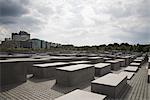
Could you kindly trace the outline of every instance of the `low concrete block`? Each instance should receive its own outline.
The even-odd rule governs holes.
[[[5,86],[9,85],[18,84],[25,82],[26,82],[27,78],[26,77],[27,73],[26,69],[23,65],[25,64],[21,62],[19,62],[16,60],[11,59],[9,60],[0,60],[0,71],[1,77],[0,84],[2,87]]]
[[[33,66],[35,71],[34,72],[34,76],[38,78],[46,78],[55,77],[56,75],[56,68],[65,66],[69,64],[70,63],[60,62],[56,62],[54,63],[50,63],[38,64],[34,64]]]
[[[72,61],[74,62],[69,62],[67,63],[74,64],[90,64],[92,62],[90,61]]]
[[[119,70],[120,68],[120,62],[115,60],[109,60],[104,63],[111,63],[111,69],[115,71]]]
[[[127,66],[126,65],[125,63],[125,59],[115,59],[115,60],[120,62],[120,66],[123,67]]]
[[[138,71],[138,67],[133,66],[129,66],[125,68],[124,71],[133,72],[137,72]]]
[[[148,83],[150,83],[150,69],[148,69]]]
[[[95,67],[95,76],[99,77],[109,73],[111,72],[111,64],[107,63],[99,63],[94,65]]]
[[[133,66],[134,68],[134,66],[140,68],[141,67],[141,63],[137,63],[134,62],[129,64],[131,65],[129,66]]]
[[[126,90],[125,89],[126,84],[127,86],[127,76],[121,75],[113,74],[109,73],[111,74],[108,74],[93,81],[92,80],[91,87],[91,91],[93,92],[102,94],[106,95],[110,98],[116,98],[121,95],[122,91]]]
[[[74,65],[63,67],[57,68],[56,82],[58,85],[67,86],[74,86],[80,84],[84,82],[89,82],[94,79],[94,74],[95,70],[93,65],[87,64],[77,64],[79,65]]]
[[[134,76],[134,72],[128,72],[122,71],[124,72],[120,72],[119,75],[122,75],[127,76],[128,81],[129,80]]]
[[[88,57],[87,60],[92,62],[90,63],[93,64],[104,62],[104,59],[101,57]]]

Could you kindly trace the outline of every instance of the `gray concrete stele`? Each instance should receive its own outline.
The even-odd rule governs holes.
[[[92,92],[106,95],[110,98],[118,98],[123,92],[126,88],[127,82],[127,76],[123,75],[114,74],[110,73],[111,74],[108,74],[97,79],[93,81],[92,80],[91,86],[91,90]]]
[[[95,67],[95,76],[99,77],[109,73],[111,72],[111,64],[107,63],[99,63],[94,65]]]
[[[74,86],[80,84],[84,82],[89,82],[94,79],[94,72],[95,70],[93,65],[87,64],[77,64],[79,65],[74,65],[63,67],[58,68],[56,69],[57,71],[56,78],[56,82],[58,85],[67,86]]]

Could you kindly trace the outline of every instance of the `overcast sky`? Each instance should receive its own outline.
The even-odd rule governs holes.
[[[0,0],[0,40],[2,40],[6,37],[10,37],[11,32],[18,32],[22,30],[29,32],[31,34],[31,38],[37,38],[52,42],[64,44],[85,45],[96,45],[112,43],[116,42],[119,43],[123,42],[134,43],[150,43],[150,0]]]

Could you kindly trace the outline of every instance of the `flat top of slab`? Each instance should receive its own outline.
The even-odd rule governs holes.
[[[53,59],[63,59],[61,58],[66,59],[71,59],[76,57],[72,57],[60,56],[54,56],[50,58]]]
[[[139,63],[138,63],[132,62],[134,63],[130,63],[130,65],[137,65],[137,66],[141,64]]]
[[[0,60],[1,63],[7,62],[5,63],[12,62],[17,62],[26,61],[30,61],[32,59],[30,58],[14,58],[16,59],[12,59]]]
[[[70,59],[83,59],[87,57],[77,57],[73,56],[69,57],[63,56],[54,56],[50,58],[53,59],[67,59],[65,60]]]
[[[79,64],[77,65],[73,65],[64,67],[56,68],[59,70],[70,71],[74,71],[86,68],[93,67],[95,66],[88,64]]]
[[[96,68],[101,68],[112,65],[108,63],[99,63],[94,65]]]
[[[131,57],[132,56],[118,56],[118,58],[127,59]]]
[[[105,57],[102,59],[109,60],[113,58],[109,58]]]
[[[102,59],[102,57],[88,57],[88,59]]]
[[[15,58],[19,57],[23,58],[26,57],[30,57],[32,55],[28,54],[15,54],[11,55],[0,55],[1,58],[5,57],[6,58],[10,58],[8,57],[13,58],[14,57]]]
[[[35,64],[32,66],[39,67],[44,67],[42,68],[47,67],[51,67],[55,66],[68,64],[69,63],[60,62],[57,62],[53,63],[49,63],[39,64]]]
[[[104,95],[94,93],[81,90],[77,89],[78,90],[75,90],[65,95],[55,99],[56,100],[103,100],[107,97]]]
[[[75,64],[88,63],[91,61],[74,61],[72,62],[68,62],[74,64]]]
[[[119,75],[122,75],[127,76],[128,79],[131,79],[134,74],[134,72],[128,72],[122,71],[124,72],[120,72]]]
[[[142,59],[136,59],[133,61],[142,61]]]
[[[48,55],[43,56],[37,55],[35,56],[30,57],[32,58],[36,58],[34,59],[38,58],[42,58],[51,57]]]
[[[127,76],[115,74],[110,73],[97,79],[91,82],[93,83],[102,84],[112,86],[116,86],[123,80],[127,77]]]
[[[137,71],[138,69],[138,67],[129,66],[124,69],[124,70]]]
[[[144,57],[138,57],[135,59],[144,60]]]
[[[123,59],[114,59],[117,61],[126,61]]]
[[[112,63],[118,63],[120,61],[114,60],[109,60],[105,62]]]
[[[30,61],[28,62],[37,61],[41,61],[50,60],[50,58],[43,58],[39,59],[27,58],[15,58],[17,59],[13,59],[1,60],[0,61],[2,63],[15,62],[23,62],[21,61],[25,62]]]

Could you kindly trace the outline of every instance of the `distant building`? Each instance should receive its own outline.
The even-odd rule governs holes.
[[[41,41],[41,47],[42,49],[46,49],[46,41],[42,40]]]
[[[19,33],[12,33],[12,40],[17,41],[26,41],[30,39],[30,34],[24,31],[20,31]]]
[[[2,47],[5,48],[20,48],[20,42],[11,40],[9,41],[2,41]]]
[[[24,31],[20,31],[19,33],[12,33],[12,38],[5,38],[5,41],[2,41],[1,47],[6,48],[26,48],[41,49],[50,49],[52,47],[57,47],[61,46],[60,44],[49,42],[42,40],[34,38],[35,39],[30,39],[30,34]]]
[[[36,49],[40,49],[41,47],[41,40],[37,39],[33,39],[29,40],[31,41],[31,48]]]
[[[32,44],[31,40],[26,40],[28,41],[20,41],[20,48],[32,48]]]
[[[5,38],[5,41],[11,41],[13,39],[9,38]]]

